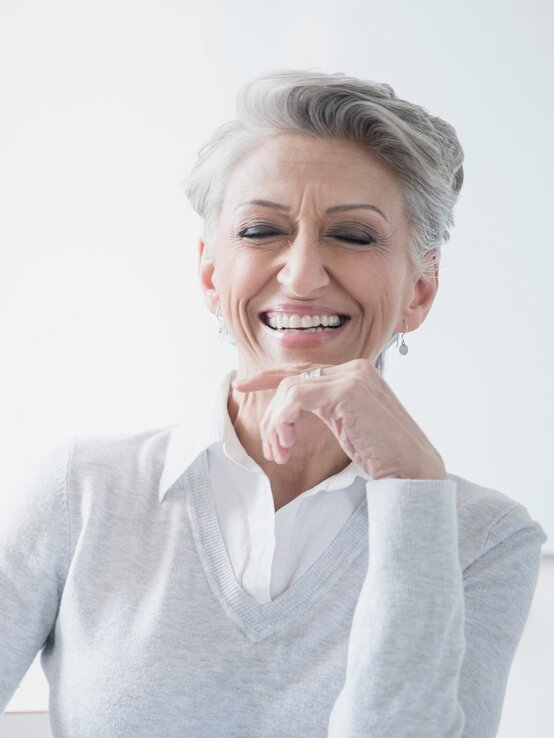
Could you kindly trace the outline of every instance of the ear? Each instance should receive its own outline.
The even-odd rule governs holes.
[[[399,324],[396,328],[397,332],[403,333],[405,328],[404,321],[405,319],[410,332],[416,330],[424,321],[431,308],[437,293],[439,284],[438,279],[438,256],[435,251],[430,251],[426,256],[426,262],[435,262],[435,267],[434,274],[423,276],[421,270],[417,271],[413,276],[412,297],[411,302],[403,311],[402,318]]]
[[[213,275],[215,268],[215,264],[207,249],[206,244],[201,238],[199,241],[199,272],[201,288],[203,292],[206,303],[211,312],[215,314],[219,305],[219,301],[216,288],[213,281]]]

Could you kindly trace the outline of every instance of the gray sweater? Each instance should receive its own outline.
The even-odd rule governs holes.
[[[171,427],[135,434],[72,438],[49,449],[34,466],[19,497],[14,498],[0,520],[0,710],[4,709],[37,653],[42,649],[41,662],[50,686],[50,717],[53,738],[493,738],[497,732],[509,670],[527,618],[537,580],[544,531],[523,506],[503,494],[450,474],[448,480],[371,479],[364,499],[317,562],[283,594],[262,605],[238,585],[224,545],[210,491],[206,452],[201,454],[160,501],[158,492]]]

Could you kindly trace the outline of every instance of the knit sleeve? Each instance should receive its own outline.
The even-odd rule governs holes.
[[[369,481],[367,485],[369,552],[368,570],[354,612],[349,640],[345,683],[331,711],[327,738],[492,738],[496,737],[510,667],[527,618],[538,577],[541,546],[547,538],[541,526],[530,518],[524,506],[517,504],[492,525],[479,555],[463,572],[459,558],[455,481],[449,480],[418,480],[386,479]]]
[[[68,439],[48,448],[30,467],[18,492],[3,503],[0,513],[0,713],[4,710],[37,654],[41,649],[55,623],[68,566],[68,518],[65,487],[66,470],[73,439]]]

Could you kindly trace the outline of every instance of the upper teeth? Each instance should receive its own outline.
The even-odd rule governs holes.
[[[336,326],[340,325],[341,320],[338,315],[291,315],[278,313],[272,314],[266,314],[266,321],[272,328],[307,328],[316,327],[320,325],[324,326]]]

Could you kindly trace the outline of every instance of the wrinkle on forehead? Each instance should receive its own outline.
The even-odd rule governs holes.
[[[315,206],[323,211],[329,206],[358,202],[367,202],[375,205],[385,212],[390,223],[398,227],[404,219],[404,204],[402,186],[392,172],[382,163],[355,144],[319,139],[316,144],[313,140],[289,142],[284,140],[278,141],[270,139],[252,152],[239,163],[229,180],[223,209],[233,213],[239,203],[249,199],[268,199],[291,207],[294,213],[300,212],[300,205],[312,197],[321,199]]]

